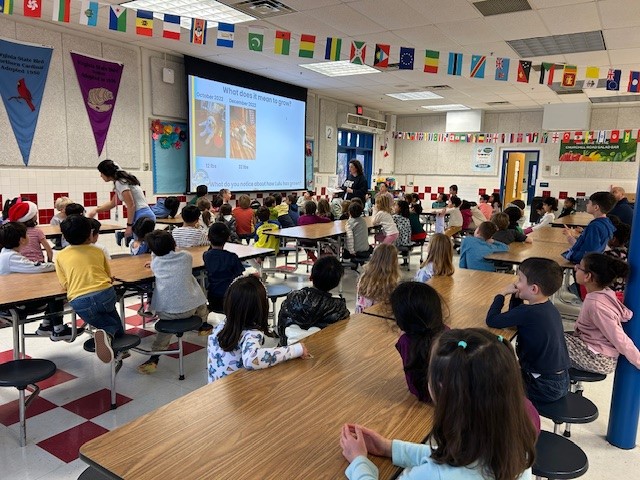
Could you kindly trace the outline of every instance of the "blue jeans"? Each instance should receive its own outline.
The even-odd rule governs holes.
[[[530,401],[536,406],[541,403],[547,403],[552,402],[564,397],[569,392],[570,380],[567,369],[559,374],[542,375],[535,379],[529,372],[522,371],[522,376],[525,388],[525,392]]]
[[[87,323],[99,329],[103,329],[114,338],[124,334],[122,323],[115,306],[117,299],[114,287],[109,288],[77,297],[69,302],[76,313]]]

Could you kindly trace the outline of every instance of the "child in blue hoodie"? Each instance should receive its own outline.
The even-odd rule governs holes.
[[[603,253],[613,235],[615,228],[610,220],[606,215],[615,206],[616,202],[615,197],[609,192],[601,191],[591,195],[587,204],[587,213],[593,214],[594,218],[578,236],[576,230],[565,227],[564,232],[571,247],[568,251],[563,254],[566,259],[576,264],[580,263],[585,254],[593,252]]]
[[[492,238],[497,231],[497,227],[493,222],[487,221],[481,223],[476,229],[473,236],[464,236],[461,245],[459,266],[463,268],[486,271],[495,271],[495,267],[493,261],[483,258],[491,253],[508,251],[509,247],[504,243],[497,241]]]

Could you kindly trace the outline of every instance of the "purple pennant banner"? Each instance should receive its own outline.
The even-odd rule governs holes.
[[[0,39],[0,92],[6,111],[20,150],[25,166],[28,165],[30,153],[46,83],[53,48],[44,46],[4,40]]]
[[[94,135],[99,156],[101,155],[109,128],[116,101],[123,69],[123,65],[119,63],[71,52],[71,54],[79,85]]]

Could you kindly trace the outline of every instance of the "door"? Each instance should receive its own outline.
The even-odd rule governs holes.
[[[538,167],[538,160],[534,161],[530,161],[528,165],[527,188],[527,205],[531,205],[535,194],[536,185],[537,181]]]
[[[521,199],[521,187],[523,180],[525,164],[525,154],[521,152],[508,152],[507,159],[505,177],[503,180],[504,190],[504,194],[503,205],[506,205],[516,199]]]

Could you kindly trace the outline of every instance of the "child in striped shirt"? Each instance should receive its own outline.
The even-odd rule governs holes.
[[[199,220],[201,213],[197,206],[193,205],[187,205],[182,210],[181,214],[183,221],[183,226],[174,229],[172,232],[177,248],[184,248],[208,245],[209,243],[207,235],[207,230],[199,227]]]

